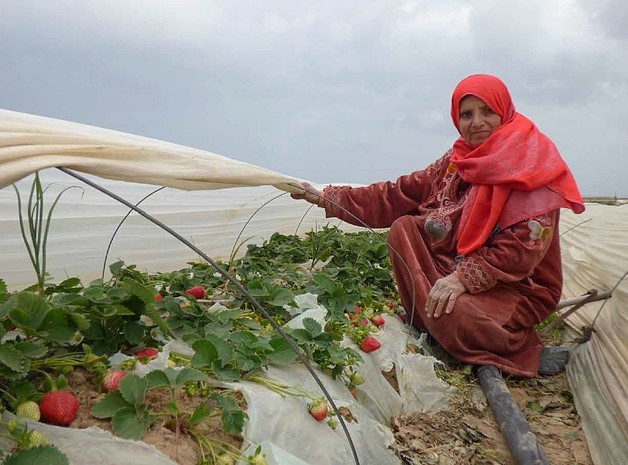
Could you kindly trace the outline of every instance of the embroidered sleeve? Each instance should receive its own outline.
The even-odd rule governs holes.
[[[327,217],[337,217],[351,224],[362,226],[366,224],[371,227],[378,228],[385,228],[390,226],[394,220],[404,215],[417,212],[418,206],[433,191],[435,184],[435,179],[440,179],[439,173],[444,171],[449,163],[450,154],[448,153],[427,168],[398,178],[395,182],[381,182],[362,187],[338,186],[328,186],[323,190],[321,199],[319,199],[318,206],[325,208]]]
[[[495,286],[497,279],[484,267],[483,262],[472,257],[467,257],[460,261],[456,269],[456,273],[459,278],[465,285],[468,291],[473,294],[487,290]]]
[[[532,275],[535,269],[543,259],[555,237],[559,211],[555,210],[520,222],[495,234],[489,243],[468,256],[460,258],[455,266],[455,272],[471,293],[481,292],[492,288],[499,282],[516,282]]]

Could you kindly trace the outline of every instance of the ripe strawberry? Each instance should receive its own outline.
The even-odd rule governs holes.
[[[135,354],[135,358],[143,364],[145,364],[149,361],[157,357],[159,353],[158,349],[150,347],[144,349],[140,351]]]
[[[76,417],[79,406],[79,401],[71,392],[63,390],[56,390],[44,394],[39,403],[42,420],[47,423],[62,426],[68,426]]]
[[[156,301],[161,301],[163,298],[164,297],[160,294],[157,294],[154,299]]]
[[[39,406],[36,402],[32,401],[26,401],[17,406],[15,413],[17,417],[18,417],[35,421],[39,421],[41,415]]]
[[[360,346],[363,351],[368,353],[378,349],[381,347],[381,343],[375,338],[373,336],[369,336],[365,338],[361,342]]]
[[[374,315],[371,320],[374,325],[379,328],[380,327],[383,325],[384,325],[385,321],[382,315],[378,314],[376,315]]]
[[[126,376],[127,372],[122,370],[108,370],[103,379],[102,384],[105,391],[109,392],[118,389],[121,379]]]
[[[188,294],[196,298],[197,299],[202,299],[205,295],[205,289],[201,286],[197,285],[190,288],[185,291]]]
[[[323,421],[327,417],[328,413],[328,404],[324,401],[314,401],[309,404],[308,409],[312,417],[318,421]]]

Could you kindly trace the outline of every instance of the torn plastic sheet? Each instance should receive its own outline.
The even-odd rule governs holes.
[[[342,343],[361,353],[364,361],[355,367],[366,381],[355,388],[357,401],[343,383],[315,369],[338,408],[346,414],[345,421],[361,464],[402,464],[390,447],[394,442],[394,436],[389,426],[391,418],[404,412],[433,410],[445,405],[450,388],[434,374],[434,365],[439,362],[433,357],[407,351],[408,346],[421,346],[416,332],[410,330],[396,317],[385,315],[385,323],[374,335],[383,344],[379,350],[369,353],[360,352],[352,340],[346,339]],[[298,465],[351,464],[355,462],[348,440],[342,427],[332,428],[325,422],[317,422],[308,413],[309,398],[282,395],[261,384],[249,381],[226,383],[210,380],[213,384],[241,391],[247,403],[247,420],[243,434],[245,441],[242,447],[244,455],[250,455],[259,445],[269,465]],[[122,439],[98,428],[76,429],[29,422],[31,426],[46,435],[54,445],[67,455],[73,465],[110,465],[114,463],[132,463],[136,465],[171,465],[175,463],[156,449],[142,442]],[[295,363],[283,366],[270,366],[259,375],[268,380],[305,389],[314,396],[323,397],[320,387],[302,364]],[[189,356],[193,355],[193,350],[181,340],[167,342],[158,356],[145,365],[137,364],[134,373],[141,377],[152,370],[165,368],[169,353],[174,352]],[[299,314],[286,326],[299,327],[305,317],[312,317],[324,326],[327,310],[316,303],[316,296],[306,294],[295,299],[299,306],[294,312]],[[392,387],[382,372],[394,370],[399,387],[399,393]],[[114,367],[129,357],[118,353],[109,360]],[[7,443],[6,451],[12,447]]]

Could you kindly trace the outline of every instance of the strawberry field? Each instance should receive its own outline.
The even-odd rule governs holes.
[[[37,279],[31,288],[10,292],[0,276],[0,395],[2,399],[3,464],[42,464],[116,463],[206,465],[212,464],[433,463],[510,463],[486,403],[472,402],[474,381],[467,366],[436,364],[427,346],[403,323],[389,266],[385,236],[374,232],[346,233],[335,227],[325,227],[302,236],[274,234],[260,245],[240,244],[247,251],[241,257],[218,263],[192,262],[186,268],[166,273],[151,273],[119,260],[109,264],[109,278],[85,283],[75,276],[58,282],[46,273],[45,248],[50,216],[44,217],[43,190],[34,183],[22,230]],[[531,414],[551,413],[570,428],[541,443],[569,442],[571,451],[557,446],[552,463],[590,463],[578,420],[562,377],[540,383],[521,384],[522,409]],[[543,431],[556,431],[556,425],[540,422]]]

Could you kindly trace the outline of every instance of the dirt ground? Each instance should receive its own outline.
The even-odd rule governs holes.
[[[434,355],[445,363],[446,368],[437,371],[438,376],[454,387],[455,391],[446,408],[432,413],[402,415],[392,420],[392,427],[396,440],[394,448],[405,465],[516,465],[479,383],[473,374],[470,366],[458,363],[436,346]],[[554,376],[543,376],[530,379],[503,376],[512,397],[527,421],[549,463],[553,465],[593,465],[578,413],[575,406],[565,372]],[[564,343],[562,330],[558,329],[541,335],[544,346],[560,345]]]
[[[467,379],[466,375],[454,372],[449,374],[457,390],[446,409],[431,414],[413,414],[403,415],[394,419],[392,425],[396,440],[395,449],[406,465],[511,465],[515,464],[477,380]],[[549,462],[553,465],[593,465],[564,373],[552,377],[523,380],[506,379],[506,382],[513,398],[526,418]]]
[[[197,444],[181,427],[177,428],[171,418],[165,417],[156,421],[144,435],[142,441],[155,447],[180,465],[197,465],[203,457]],[[103,420],[93,417],[90,412],[92,407],[105,395],[94,387],[98,385],[95,375],[81,370],[74,370],[68,376],[68,382],[71,389],[79,399],[80,407],[76,418],[69,427],[76,428],[85,428],[93,426],[112,432],[111,420],[107,419]],[[241,438],[224,433],[219,417],[213,417],[203,423],[204,428],[212,438],[239,448],[242,442]],[[156,389],[148,391],[146,399],[151,411],[158,412],[166,412],[168,403],[171,399],[171,392],[167,389]],[[177,398],[177,404],[182,412],[192,412],[204,399],[198,396],[190,397],[182,393]]]

